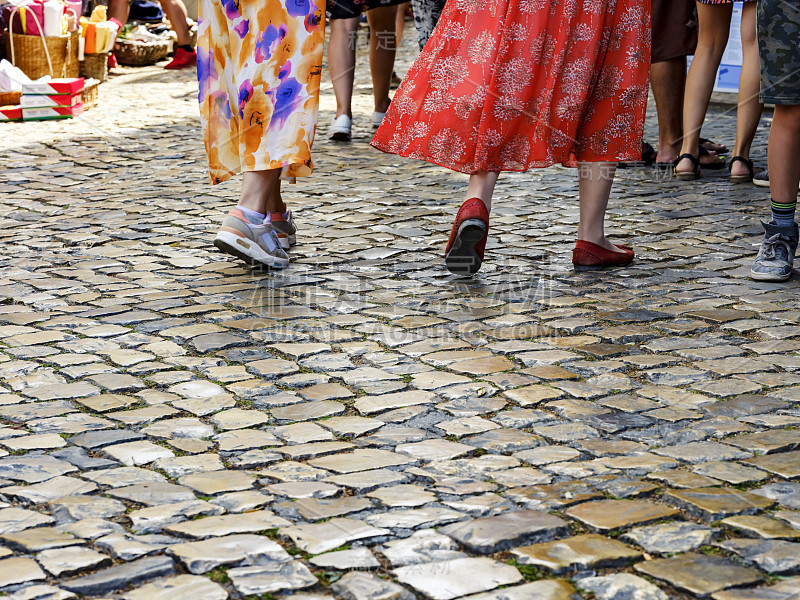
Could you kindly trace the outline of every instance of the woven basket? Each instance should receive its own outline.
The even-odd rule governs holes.
[[[7,54],[13,64],[19,68],[31,79],[37,79],[46,75],[71,78],[78,77],[79,70],[78,59],[78,44],[79,34],[75,32],[62,36],[35,36],[15,34],[11,27],[15,15],[19,15],[16,8],[9,18],[8,29],[4,30],[4,37]]]
[[[84,88],[82,92],[82,102],[84,106],[84,110],[87,110],[97,105],[99,94],[99,80],[90,79],[85,81]]]
[[[142,66],[151,65],[167,57],[170,44],[169,40],[150,42],[144,42],[122,39],[118,39],[115,45],[114,52],[120,64],[132,66]]]
[[[86,79],[95,79],[102,83],[108,80],[108,53],[96,53],[94,54],[84,54],[84,60],[80,62],[80,66],[79,70],[80,76]]]
[[[21,92],[0,92],[0,106],[16,105],[20,104]]]

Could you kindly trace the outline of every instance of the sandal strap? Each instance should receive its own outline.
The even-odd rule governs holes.
[[[686,153],[681,155],[673,161],[673,167],[676,168],[680,162],[684,159],[689,159],[692,163],[695,169],[700,168],[700,162],[698,157],[696,157],[689,153]]]
[[[754,168],[753,161],[745,158],[741,156],[735,156],[730,159],[728,167],[731,172],[734,162],[740,162],[744,164],[747,168],[751,179],[755,176],[755,172]]]

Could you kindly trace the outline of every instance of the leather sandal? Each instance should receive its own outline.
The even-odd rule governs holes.
[[[748,171],[748,175],[730,175],[730,179],[731,183],[751,183],[755,175],[755,169],[752,161],[741,156],[735,156],[731,158],[728,167],[732,174],[732,167],[735,162],[740,162],[745,165]]]
[[[694,156],[689,153],[685,153],[678,157],[673,163],[673,172],[676,178],[683,181],[691,181],[699,178],[701,171],[699,158]],[[694,167],[694,171],[678,171],[677,167],[683,159],[689,159],[692,163]]]

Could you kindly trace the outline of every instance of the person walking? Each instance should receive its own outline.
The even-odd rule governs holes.
[[[366,13],[370,34],[369,60],[373,86],[374,106],[371,127],[378,128],[390,103],[390,93],[397,45],[396,24],[397,6],[408,0],[330,0],[326,9],[331,30],[328,51],[328,66],[337,105],[336,113],[327,135],[335,141],[349,141],[352,136],[352,100],[355,69],[357,32],[362,12]]]
[[[683,141],[679,156],[674,163],[674,175],[681,180],[693,180],[698,178],[701,172],[700,147],[701,128],[707,112],[717,73],[729,36],[734,0],[696,0],[699,28],[697,49],[687,75],[683,117]],[[743,64],[740,76],[736,139],[732,157],[729,165],[731,181],[737,183],[752,181],[756,171],[750,157],[750,151],[763,108],[758,98],[759,84],[759,57],[756,36],[756,0],[745,0],[742,13],[741,34],[743,53]],[[702,168],[723,168],[724,162],[713,160],[703,164]]]
[[[412,0],[413,9],[415,24],[418,34],[418,38],[420,50],[422,50],[430,37],[437,24],[445,5],[446,0]]]
[[[191,44],[190,30],[187,21],[187,10],[183,0],[158,0],[168,19],[177,39],[177,45],[172,60],[163,68],[171,70],[178,70],[196,65],[196,53]],[[130,0],[110,0],[109,9],[109,20],[115,20],[120,30],[128,19],[130,8]],[[110,66],[116,66],[116,62]]]
[[[800,186],[800,69],[800,4],[785,0],[759,0],[757,16],[758,42],[761,61],[761,102],[775,105],[768,145],[768,163],[772,218],[769,223],[761,222],[766,233],[751,270],[752,279],[763,281],[785,281],[791,277],[799,236],[795,217],[798,193]]]
[[[445,262],[449,271],[463,276],[477,272],[484,258],[494,186],[500,173],[554,165],[578,166],[580,213],[578,236],[572,259],[578,269],[628,264],[635,258],[632,248],[612,243],[604,233],[604,219],[617,161],[640,159],[648,87],[651,33],[649,0],[570,0],[558,3],[535,0],[501,0],[491,3],[449,1],[429,42],[408,73],[372,143],[378,150],[424,160],[470,175],[467,198],[457,214],[445,252]]]
[[[243,171],[242,188],[238,204],[225,218],[213,244],[221,251],[235,256],[256,267],[283,268],[290,263],[286,251],[296,242],[296,225],[281,196],[281,180],[311,175],[313,168],[311,153],[317,121],[324,38],[325,0],[282,0],[269,3],[247,2],[234,3],[217,0],[201,0],[197,68],[201,119],[211,183],[216,185]]]

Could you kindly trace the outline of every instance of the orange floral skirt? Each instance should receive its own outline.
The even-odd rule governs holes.
[[[579,161],[640,160],[650,64],[650,0],[492,0],[449,0],[433,35],[404,80],[371,144],[382,151],[428,161],[466,174],[482,171],[519,171],[561,163],[572,167]]]

